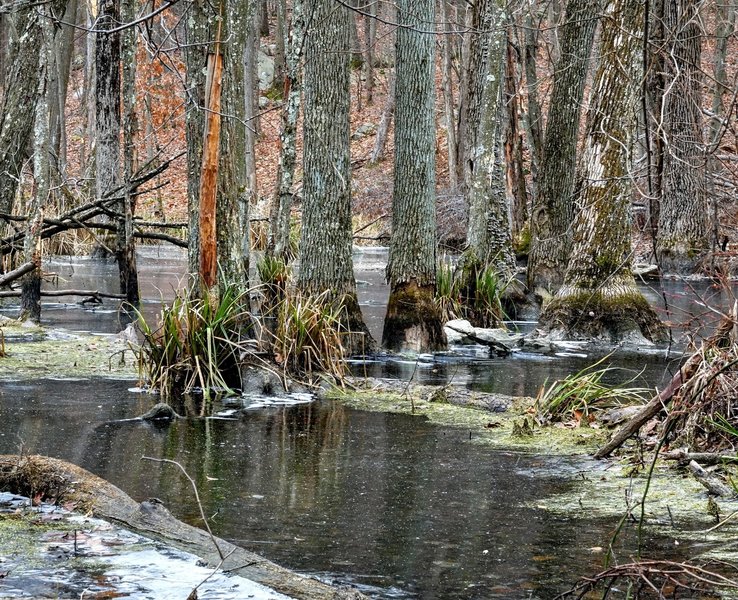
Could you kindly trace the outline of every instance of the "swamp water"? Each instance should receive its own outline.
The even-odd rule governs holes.
[[[195,480],[215,533],[293,569],[340,583],[352,583],[376,598],[550,598],[570,587],[579,576],[596,572],[626,501],[603,516],[590,508],[597,499],[587,498],[572,502],[583,479],[609,478],[607,463],[504,451],[469,441],[469,430],[433,425],[422,417],[359,411],[329,401],[285,407],[260,407],[235,418],[192,418],[161,426],[124,420],[144,413],[156,399],[136,390],[136,380],[84,379],[13,380],[0,364],[0,453],[24,452],[45,454],[71,461],[114,483],[138,501],[156,496],[178,517],[197,526],[200,517],[190,486],[175,466],[142,460],[142,456],[177,460]],[[468,356],[445,355],[423,361],[395,359],[356,365],[357,371],[425,382],[453,381],[479,390],[532,395],[543,382],[574,372],[593,361],[589,357],[521,355],[506,359],[490,359],[473,350]],[[180,255],[150,251],[141,262],[146,312],[156,313],[159,296],[172,297],[184,265]],[[116,311],[55,305],[43,309],[45,325],[115,333],[121,328]],[[56,262],[64,278],[77,278],[74,286],[113,291],[116,279],[112,267],[77,258]],[[358,267],[363,308],[375,335],[384,311],[380,272],[370,257],[364,268]],[[618,360],[654,385],[667,376],[671,362],[655,356]],[[648,555],[674,559],[689,549],[665,534],[651,538],[646,547]],[[619,559],[635,554],[632,528],[628,528],[618,545]],[[567,510],[548,510],[557,504],[569,504]]]

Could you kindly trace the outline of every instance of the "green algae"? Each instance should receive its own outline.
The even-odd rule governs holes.
[[[5,356],[0,358],[0,379],[7,379],[51,377],[136,377],[138,373],[138,365],[133,352],[128,342],[114,335],[96,335],[63,331],[33,326],[31,327],[12,321],[1,323],[0,329],[5,340]]]

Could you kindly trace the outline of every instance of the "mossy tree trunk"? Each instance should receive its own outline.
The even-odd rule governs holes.
[[[225,4],[221,49],[224,63],[221,102],[222,118],[219,160],[216,215],[217,255],[223,283],[236,286],[240,291],[248,288],[248,273],[250,248],[248,212],[250,197],[246,172],[246,139],[244,59],[248,35],[248,24],[253,18],[254,0],[227,0]]]
[[[393,213],[393,227],[387,269],[387,275],[391,288],[383,336],[383,345],[392,350],[430,351],[446,346],[439,309],[435,303],[436,248],[435,181],[434,38],[433,34],[435,6],[434,0],[401,0],[398,5],[398,21],[401,25],[396,34],[396,108]]]
[[[605,8],[600,49],[601,58],[593,86],[593,94],[588,115],[583,152],[579,160],[575,190],[575,202],[580,209],[575,218],[572,251],[563,285],[541,315],[542,328],[569,336],[604,336],[614,341],[639,333],[652,340],[663,335],[663,326],[653,310],[636,287],[631,268],[630,221],[629,210],[632,192],[631,169],[631,151],[635,126],[635,101],[642,73],[641,59],[642,51],[643,5],[641,0],[610,0]]]
[[[471,308],[476,294],[476,283],[481,271],[492,269],[501,280],[511,280],[515,270],[515,255],[512,247],[510,218],[506,194],[502,120],[506,112],[503,102],[505,62],[507,51],[505,3],[498,0],[487,0],[478,8],[486,13],[479,21],[482,27],[470,47],[470,65],[474,66],[473,79],[469,87],[469,98],[474,101],[470,107],[467,126],[472,143],[467,160],[467,194],[469,210],[466,247],[460,259],[457,271],[465,303]],[[482,325],[490,325],[489,316],[475,314],[471,317]],[[496,314],[493,319],[502,317]]]
[[[586,79],[588,62],[601,6],[599,0],[569,0],[566,10],[566,20],[560,32],[561,56],[554,69],[554,82],[543,145],[537,190],[534,200],[530,224],[531,238],[527,277],[529,290],[534,292],[538,288],[554,292],[562,283],[571,247],[572,224],[574,216],[573,190],[581,107]]]
[[[372,348],[372,341],[364,322],[357,299],[352,257],[351,184],[349,110],[350,96],[349,62],[350,56],[349,15],[346,8],[329,0],[308,0],[305,4],[305,13],[312,16],[305,40],[304,103],[303,213],[299,271],[296,288],[303,294],[316,295],[330,289],[331,301],[343,304],[343,325],[349,333],[345,338],[345,349],[350,355]]]
[[[699,268],[701,260],[710,248],[708,233],[709,224],[705,185],[706,158],[704,152],[702,109],[701,50],[702,38],[700,7],[702,3],[695,0],[663,0],[663,24],[666,41],[663,57],[666,81],[663,102],[663,123],[660,130],[663,136],[663,175],[656,247],[657,258],[663,271],[685,274],[691,273]]]

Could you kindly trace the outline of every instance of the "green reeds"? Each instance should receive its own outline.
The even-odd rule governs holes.
[[[239,357],[244,348],[245,334],[250,322],[248,310],[248,292],[239,292],[232,286],[225,286],[217,299],[196,298],[189,290],[178,294],[170,306],[163,307],[159,315],[157,325],[153,328],[139,312],[139,326],[144,338],[138,354],[140,372],[146,376],[151,386],[159,389],[162,395],[190,392],[199,387],[207,397],[211,391],[230,392],[233,385],[240,385]]]
[[[607,355],[595,363],[562,380],[558,380],[547,386],[542,386],[538,393],[535,404],[537,421],[541,425],[559,421],[582,420],[589,421],[593,411],[629,404],[643,404],[652,392],[646,388],[627,387],[636,379],[637,375],[618,386],[611,386],[603,383],[603,378],[617,369],[609,366],[598,368],[611,355]]]

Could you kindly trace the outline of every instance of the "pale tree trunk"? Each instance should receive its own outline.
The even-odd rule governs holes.
[[[120,292],[125,295],[127,303],[135,307],[139,302],[139,291],[136,261],[136,248],[134,239],[133,218],[135,211],[135,197],[130,192],[130,182],[137,166],[136,140],[138,132],[136,81],[137,62],[136,58],[137,42],[137,31],[135,27],[130,27],[122,32],[121,47],[122,69],[122,110],[123,132],[123,181],[125,189],[118,219],[118,236],[116,252],[119,268]],[[123,22],[130,22],[135,19],[136,9],[136,0],[122,0],[121,15]]]
[[[434,302],[437,242],[436,237],[435,192],[434,43],[433,29],[435,8],[434,0],[401,0],[398,5],[398,21],[401,25],[396,34],[396,105],[393,207],[393,225],[387,270],[387,275],[391,288],[384,328],[383,345],[392,350],[406,349],[422,352],[443,348],[446,342],[438,307]]]
[[[342,306],[342,323],[348,335],[344,338],[347,354],[356,354],[372,348],[373,342],[364,322],[357,298],[352,259],[350,134],[349,126],[350,60],[349,16],[347,9],[329,0],[307,0],[304,10],[311,18],[305,41],[304,110],[303,212],[299,270],[297,288],[303,294],[316,295],[330,289],[331,300]]]
[[[456,276],[460,278],[463,299],[467,306],[471,319],[481,326],[497,325],[490,318],[497,319],[496,315],[474,314],[473,300],[477,294],[476,283],[480,274],[486,270],[493,270],[502,281],[510,280],[515,272],[515,257],[512,246],[508,204],[506,196],[505,173],[502,142],[504,129],[502,118],[506,110],[502,102],[504,95],[504,77],[507,48],[505,30],[505,3],[498,0],[488,0],[479,8],[489,14],[484,17],[485,28],[477,45],[472,45],[472,51],[481,53],[470,61],[479,65],[479,76],[484,85],[478,97],[479,107],[475,117],[468,124],[475,123],[475,131],[469,131],[469,137],[475,141],[468,158],[469,180],[467,193],[469,210],[466,247],[459,261]]]
[[[572,252],[563,284],[552,301],[545,307],[540,320],[541,327],[559,336],[609,337],[611,341],[657,339],[663,337],[663,325],[636,286],[631,269],[631,230],[629,212],[632,193],[631,153],[635,128],[635,103],[642,75],[642,34],[644,13],[642,0],[609,0],[604,12],[600,52],[601,59],[595,78],[584,140],[583,152],[579,160],[575,190],[575,201],[580,210],[575,218]]]
[[[666,76],[663,104],[663,133],[664,157],[662,189],[656,246],[657,261],[663,271],[684,274],[690,274],[699,269],[703,258],[710,248],[708,236],[708,214],[705,190],[705,162],[702,115],[701,47],[702,35],[699,10],[701,3],[696,0],[664,0],[663,24],[667,40],[663,60]]]
[[[20,307],[20,319],[39,323],[41,316],[41,268],[42,252],[40,235],[45,207],[48,201],[50,189],[50,115],[49,98],[54,96],[49,89],[50,74],[54,69],[54,31],[50,18],[53,14],[49,6],[37,8],[42,13],[38,25],[41,31],[42,41],[39,54],[35,55],[38,80],[38,97],[33,125],[34,149],[33,163],[34,181],[28,223],[24,245],[25,262],[33,262],[36,268],[23,277]]]
[[[95,113],[96,109],[95,92],[96,85],[95,78],[95,45],[96,35],[86,35],[85,46],[84,84],[82,104],[85,108],[85,134],[80,149],[80,165],[87,165],[83,170],[84,178],[89,179],[94,178],[95,163],[94,158],[95,134]],[[90,4],[85,2],[85,22],[88,29],[95,28],[95,18],[92,13]]]
[[[120,106],[121,78],[120,61],[120,33],[109,33],[105,30],[112,30],[120,23],[120,7],[119,0],[102,0],[99,5],[99,12],[97,24],[98,30],[95,43],[95,75],[96,79],[95,98],[96,102],[95,117],[95,131],[96,197],[98,201],[120,186],[121,176],[121,154],[120,131],[121,117]],[[116,244],[110,236],[99,236],[92,255],[108,257],[115,251],[111,246]],[[100,218],[104,221],[110,220],[106,217]],[[120,213],[123,207],[118,207]]]
[[[571,247],[572,224],[574,215],[573,191],[580,117],[588,64],[601,5],[596,0],[568,0],[566,20],[561,33],[561,57],[554,69],[554,82],[542,152],[542,160],[531,218],[531,243],[528,265],[528,289],[534,292],[540,288],[549,292],[555,291],[562,283]]]
[[[247,126],[246,133],[246,154],[245,158],[246,166],[247,189],[250,195],[249,200],[250,204],[255,203],[257,192],[257,178],[255,152],[259,124],[258,111],[259,84],[258,73],[258,53],[260,45],[257,27],[258,7],[255,3],[247,27],[247,41],[244,53],[245,69],[244,73],[245,103],[245,118]]]
[[[202,0],[195,0],[190,6],[186,22],[187,43],[185,51],[186,73],[186,119],[188,206],[189,225],[188,230],[188,270],[191,277],[196,277],[199,272],[200,250],[199,220],[200,214],[200,184],[205,126],[205,79],[208,49],[208,44],[211,40],[210,25],[213,14],[209,4]]]
[[[27,149],[34,123],[35,110],[38,99],[39,77],[38,66],[43,37],[40,22],[41,17],[34,6],[13,15],[19,31],[18,39],[9,50],[9,68],[6,74],[6,91],[0,113],[0,213],[11,213],[20,178],[23,164],[27,157]]]
[[[454,191],[458,188],[458,167],[456,161],[458,154],[456,131],[457,123],[453,90],[453,60],[452,27],[448,7],[448,0],[440,0],[442,15],[445,31],[442,42],[443,55],[442,70],[442,87],[445,115],[445,125],[447,144],[449,188]]]
[[[369,159],[369,165],[374,165],[378,163],[384,152],[390,129],[394,115],[396,104],[395,84],[396,80],[394,69],[390,69],[387,76],[388,80],[387,86],[388,90],[385,107],[382,113],[375,138],[374,144]]]
[[[293,0],[292,22],[287,53],[283,95],[285,104],[282,111],[282,125],[280,137],[280,154],[277,173],[277,187],[270,209],[270,230],[267,250],[272,256],[287,262],[291,259],[290,252],[290,215],[293,197],[293,185],[297,154],[297,124],[299,116],[302,85],[301,76],[301,60],[305,38],[305,24],[303,13],[302,0]]]
[[[248,220],[249,194],[245,160],[246,148],[245,96],[244,77],[245,64],[243,59],[248,39],[248,23],[253,20],[253,1],[229,0],[226,5],[222,47],[224,66],[221,110],[223,114],[220,143],[220,157],[217,202],[217,242],[218,260],[224,284],[233,285],[240,291],[245,291],[248,286],[249,248],[249,233]]]
[[[276,0],[275,4],[276,12],[275,45],[275,49],[273,61],[274,63],[274,86],[285,79],[286,61],[287,11],[286,0]]]
[[[374,1],[370,0],[364,3],[364,15],[363,19],[364,25],[365,53],[364,64],[364,73],[366,92],[366,100],[368,105],[373,104],[374,98],[375,77],[374,70],[374,46],[376,42],[376,23],[377,6]]]
[[[511,232],[513,240],[519,240],[528,218],[528,194],[526,186],[523,150],[523,138],[521,128],[520,91],[521,78],[513,39],[514,31],[513,25],[508,24],[508,36],[506,45],[507,51],[505,81],[504,119],[505,127],[504,154],[504,162],[506,173],[506,188],[507,200],[509,207]]]

